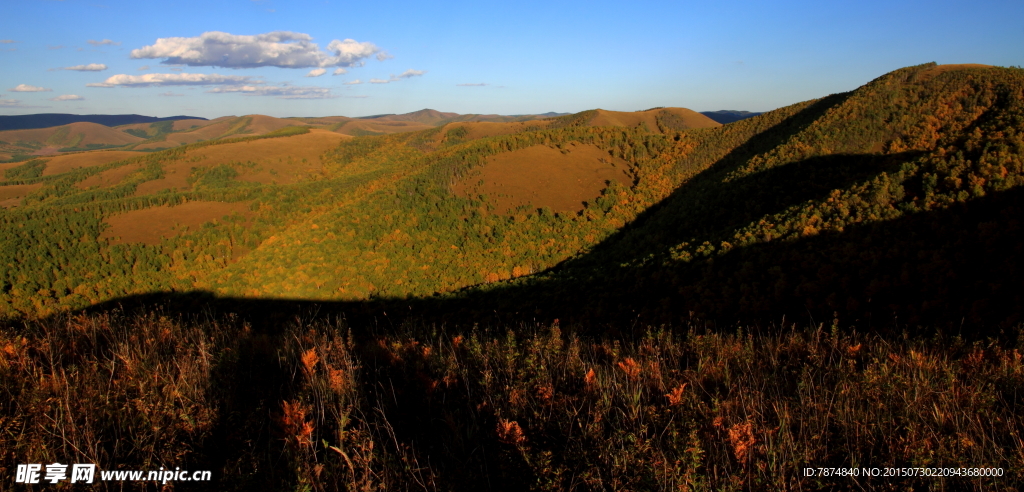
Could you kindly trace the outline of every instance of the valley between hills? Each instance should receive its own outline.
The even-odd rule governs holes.
[[[511,116],[422,112],[362,118],[191,117],[110,127],[90,122],[0,131],[0,372],[9,404],[0,404],[2,459],[31,455],[41,462],[71,455],[147,468],[170,462],[215,466],[219,490],[264,486],[302,490],[441,488],[447,490],[719,490],[832,489],[833,482],[798,475],[806,466],[999,467],[1010,478],[948,477],[949,487],[976,490],[1021,483],[1024,291],[1021,281],[1024,240],[1024,69],[928,64],[895,70],[854,89],[758,114],[704,114],[682,108]],[[934,486],[920,476],[896,483],[863,478],[871,489]]]

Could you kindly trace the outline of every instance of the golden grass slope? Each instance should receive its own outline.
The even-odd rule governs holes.
[[[143,141],[144,139],[129,134],[103,125],[87,122],[77,122],[72,124],[49,128],[20,130],[10,130],[0,132],[0,141],[16,144],[20,143],[39,144],[52,148],[81,147],[92,144],[99,145],[126,145]]]
[[[18,206],[24,197],[42,187],[43,183],[34,183],[36,184],[16,185],[0,186],[0,208],[8,208]]]
[[[205,201],[187,202],[173,207],[164,206],[138,210],[112,216],[103,221],[110,226],[99,235],[100,239],[109,239],[111,244],[139,243],[158,245],[162,240],[222,217],[235,214],[250,215],[248,202],[229,203]]]
[[[584,208],[584,203],[593,200],[614,180],[627,187],[632,184],[627,162],[589,144],[580,144],[573,142],[560,149],[539,145],[488,157],[485,165],[472,171],[452,188],[459,196],[472,196],[484,194],[500,213],[508,213],[513,209],[522,205],[528,205],[534,208],[548,207],[556,212],[579,211]]]
[[[78,168],[91,167],[143,155],[139,152],[111,150],[107,150],[60,155],[52,158],[48,161],[42,175],[46,176],[64,173]]]
[[[135,147],[136,150],[153,150],[176,147],[176,146],[214,139],[246,135],[259,135],[271,132],[289,126],[298,126],[304,124],[299,121],[254,114],[240,117],[222,117],[210,121],[196,120],[181,120],[188,122],[202,121],[207,124],[193,130],[168,134],[162,141],[144,143]],[[192,123],[183,123],[183,125],[192,125]]]
[[[239,174],[236,180],[269,184],[291,184],[319,174],[323,167],[320,157],[325,152],[337,146],[339,142],[351,137],[324,130],[314,129],[308,133],[294,136],[215,145],[204,147],[187,152],[182,158],[163,165],[164,177],[140,184],[136,190],[136,197],[169,189],[188,189],[188,178],[193,168],[216,166],[222,164],[231,165]]]
[[[597,109],[594,117],[588,122],[588,126],[607,126],[632,128],[645,127],[652,132],[660,132],[658,121],[659,114],[666,114],[671,116],[681,123],[682,128],[677,129],[706,128],[717,127],[722,125],[702,114],[685,108],[659,108],[644,111],[628,112],[610,111],[601,109]]]

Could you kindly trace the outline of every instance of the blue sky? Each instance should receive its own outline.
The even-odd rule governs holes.
[[[657,106],[680,106],[700,111],[724,109],[762,111],[855,88],[893,69],[928,62],[1024,65],[1024,1],[882,1],[471,2],[373,2],[245,0],[211,1],[24,0],[6,2],[0,25],[0,114],[67,113],[221,116],[261,113],[279,117],[402,113],[427,108],[463,113],[529,114],[552,111],[573,112],[596,108],[631,111]]]

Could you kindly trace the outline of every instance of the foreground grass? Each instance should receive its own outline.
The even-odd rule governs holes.
[[[554,325],[495,331],[442,332],[420,327],[356,336],[336,322],[295,320],[272,331],[253,330],[236,318],[184,322],[158,315],[127,316],[117,313],[73,316],[0,329],[0,478],[11,484],[18,463],[97,463],[100,469],[213,469],[212,490],[461,490],[773,490],[949,488],[963,490],[1019,487],[1024,470],[1023,417],[1024,375],[1020,342],[991,340],[969,343],[957,338],[882,337],[826,327],[790,327],[767,334],[710,332],[695,326],[651,331],[635,338],[579,338]],[[1002,467],[1002,478],[805,478],[804,467]],[[139,484],[110,482],[109,489],[133,488]]]

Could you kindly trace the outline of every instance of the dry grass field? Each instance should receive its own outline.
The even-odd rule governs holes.
[[[608,111],[600,109],[596,110],[596,115],[587,123],[591,126],[607,126],[636,128],[642,125],[652,132],[659,132],[659,126],[657,120],[659,113],[668,113],[679,119],[685,128],[705,128],[721,126],[722,125],[701,114],[685,108],[666,108],[643,111],[629,112]]]
[[[627,186],[631,184],[631,179],[627,172],[630,164],[592,145],[571,143],[561,150],[542,145],[538,145],[488,157],[486,165],[473,171],[454,187],[455,193],[462,196],[485,194],[501,213],[506,213],[519,206],[548,207],[555,211],[578,211],[584,209],[584,202],[592,200],[613,180]]]
[[[0,207],[7,208],[18,206],[24,197],[42,187],[42,183],[35,183],[35,184],[0,186]]]
[[[0,141],[12,143],[23,142],[28,142],[40,144],[55,148],[84,146],[92,144],[101,145],[126,145],[143,141],[143,139],[100,124],[85,122],[79,122],[63,126],[39,129],[17,130],[11,130],[0,132]]]
[[[139,152],[127,151],[93,151],[56,156],[48,161],[42,175],[46,176],[64,173],[75,169],[95,166],[143,155]]]
[[[430,124],[413,121],[396,121],[372,119],[368,120],[354,119],[341,124],[335,131],[342,134],[356,136],[375,134],[382,134],[419,131],[435,127]]]
[[[120,183],[124,178],[140,169],[142,165],[136,164],[130,164],[101,172],[75,184],[75,186],[81,189],[88,189],[95,186],[102,188],[106,188]]]
[[[226,203],[222,202],[198,201],[186,203],[172,207],[163,206],[133,211],[109,217],[104,222],[110,226],[100,235],[100,239],[109,239],[111,244],[140,243],[151,245],[158,245],[162,240],[222,217],[235,214],[249,215],[249,202]]]
[[[234,165],[238,174],[237,180],[250,182],[288,184],[297,182],[311,175],[319,173],[322,168],[321,155],[349,137],[324,130],[312,130],[308,133],[289,137],[208,146],[188,152],[182,159],[164,165],[164,177],[140,184],[134,196],[146,195],[169,189],[185,189],[189,187],[188,178],[193,168],[216,166],[222,164]]]
[[[351,137],[328,131],[313,129],[310,133],[288,137],[210,146],[188,153],[187,156],[199,159],[197,164],[207,166],[235,162],[250,162],[256,164],[256,168],[244,170],[237,179],[250,182],[288,184],[300,181],[303,176],[319,172],[323,165],[320,158],[323,153],[336,147],[338,143]]]

